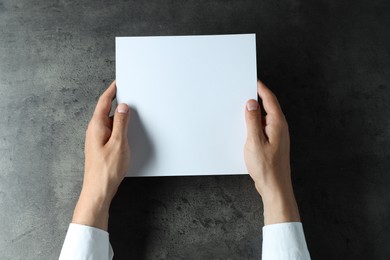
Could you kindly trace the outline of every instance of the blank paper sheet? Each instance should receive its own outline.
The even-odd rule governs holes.
[[[255,34],[236,34],[230,35],[164,36],[126,37],[116,37],[116,67],[117,99],[118,103],[127,103],[131,109],[128,137],[131,151],[131,164],[127,176],[171,176],[247,174],[243,156],[243,148],[246,137],[245,114],[245,104],[248,99],[257,99],[256,39]]]

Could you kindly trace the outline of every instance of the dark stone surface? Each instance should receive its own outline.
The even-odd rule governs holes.
[[[273,1],[91,1],[0,0],[0,108],[3,113],[0,122],[0,259],[57,259],[81,187],[83,168],[83,146],[85,129],[99,95],[115,76],[114,36],[250,33],[258,33],[258,76],[277,94],[290,125],[293,180],[312,259],[390,259],[389,233],[390,205],[390,108],[390,1],[299,1],[289,0]],[[259,259],[261,254],[262,207],[249,176],[228,176],[224,177],[193,177],[126,179],[112,205],[109,230],[116,259]]]

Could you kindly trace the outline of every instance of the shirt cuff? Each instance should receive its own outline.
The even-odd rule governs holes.
[[[109,235],[106,231],[96,228],[79,224],[71,223],[69,226],[62,249],[60,255],[59,260],[66,260],[70,259],[75,260],[87,259],[106,260],[111,260],[113,257],[113,251],[111,246],[109,242]]]
[[[282,223],[267,225],[263,227],[263,235],[262,260],[303,260],[310,260],[310,255],[308,251],[303,230],[302,222],[289,222],[287,223]]]

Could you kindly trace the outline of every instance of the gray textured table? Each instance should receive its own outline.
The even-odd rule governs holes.
[[[294,184],[308,243],[313,259],[390,259],[389,233],[390,203],[390,108],[390,32],[389,1],[253,1],[82,1],[0,0],[0,108],[2,112],[0,125],[0,259],[57,259],[80,190],[83,170],[83,146],[85,129],[98,97],[115,75],[114,36],[248,33],[255,32],[258,36],[258,75],[278,96],[289,123],[292,143],[291,153]],[[135,178],[124,181],[112,206],[109,227],[111,240],[117,259],[259,259],[261,252],[262,205],[248,176],[212,177]]]

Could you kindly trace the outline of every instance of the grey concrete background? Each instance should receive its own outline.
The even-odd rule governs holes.
[[[0,152],[0,259],[57,259],[80,190],[83,170],[83,152],[84,132],[98,97],[115,75],[114,36],[248,33],[255,32],[258,36],[258,76],[277,94],[290,125],[293,179],[308,244],[313,259],[390,259],[389,233],[390,203],[390,118],[390,50],[390,6],[388,1],[321,1],[278,0],[213,1],[129,1],[8,0],[0,2]],[[224,177],[191,177],[126,179],[112,205],[109,231],[117,259],[259,259],[261,254],[262,205],[248,176],[228,176]]]

